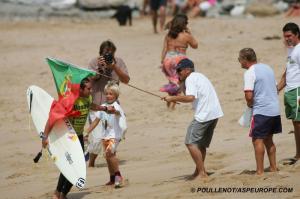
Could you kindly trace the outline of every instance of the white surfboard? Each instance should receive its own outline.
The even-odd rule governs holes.
[[[49,145],[48,150],[51,158],[54,162],[62,174],[74,185],[80,189],[84,188],[86,176],[86,165],[84,155],[77,134],[68,120],[64,119],[56,122],[51,131],[49,135]],[[54,99],[44,90],[36,86],[30,86],[27,90],[27,100],[30,113],[38,134],[44,131],[45,126],[47,121],[51,105]]]

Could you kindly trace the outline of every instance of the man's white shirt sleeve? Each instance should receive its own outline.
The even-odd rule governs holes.
[[[253,66],[247,70],[244,74],[244,91],[253,91],[254,89],[255,77],[256,79],[255,74],[254,68]]]
[[[197,93],[197,85],[195,81],[194,80],[194,76],[189,77],[191,78],[187,78],[185,84],[186,82],[186,95],[191,95],[195,97],[196,98],[198,98]]]

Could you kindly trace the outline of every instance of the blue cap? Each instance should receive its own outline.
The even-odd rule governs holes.
[[[190,59],[186,58],[184,59],[183,59],[177,64],[176,69],[177,70],[181,70],[185,68],[189,68],[194,69],[194,64]]]

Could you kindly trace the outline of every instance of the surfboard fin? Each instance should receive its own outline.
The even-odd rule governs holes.
[[[30,92],[30,100],[29,113],[31,113],[31,109],[32,105],[33,94],[31,90]]]

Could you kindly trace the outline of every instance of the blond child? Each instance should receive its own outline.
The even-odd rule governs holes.
[[[106,111],[100,111],[96,112],[96,118],[89,127],[86,132],[88,134],[98,125],[100,125],[101,131],[97,131],[102,135],[99,135],[101,139],[104,155],[105,159],[106,159],[110,176],[110,181],[105,185],[115,185],[115,187],[121,186],[123,178],[122,177],[119,168],[119,162],[116,156],[117,147],[123,136],[127,128],[126,122],[126,118],[124,112],[118,102],[119,92],[120,94],[119,87],[116,83],[112,82],[108,82],[104,89],[104,91],[106,98],[106,102],[102,106],[106,107]],[[89,161],[94,161],[93,159]]]

